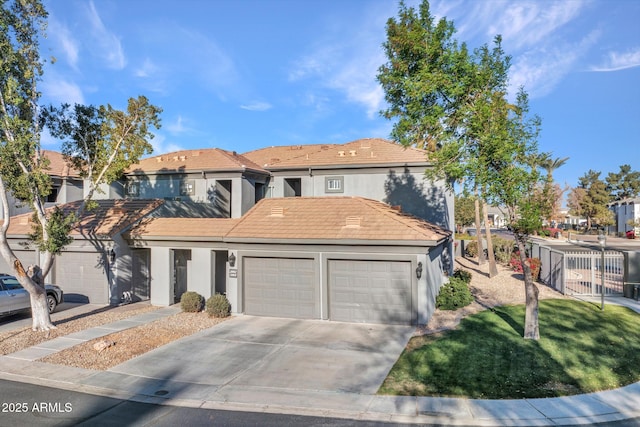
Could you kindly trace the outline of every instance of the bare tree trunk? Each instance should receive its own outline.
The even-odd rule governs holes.
[[[539,291],[533,280],[530,264],[526,256],[525,243],[522,239],[516,236],[516,239],[520,255],[521,265],[522,263],[524,277],[526,302],[525,303],[525,314],[524,339],[530,339],[537,340],[540,338],[539,329],[539,323],[538,319],[539,309],[538,299]]]
[[[478,264],[480,265],[485,263],[486,261],[484,254],[484,249],[482,243],[481,223],[480,216],[480,204],[479,199],[476,192],[475,205],[475,214],[476,236],[478,251]]]
[[[483,213],[485,226],[485,230],[487,243],[488,258],[489,264],[489,278],[494,277],[498,275],[498,272],[496,264],[495,256],[492,243],[492,237],[489,224],[488,217],[488,207],[485,201],[483,204]]]

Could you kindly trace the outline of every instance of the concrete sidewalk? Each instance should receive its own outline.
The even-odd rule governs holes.
[[[345,385],[343,377],[340,388],[305,387],[303,383],[282,381],[278,384],[247,383],[251,367],[244,368],[234,378],[220,379],[202,372],[196,375],[183,362],[184,354],[177,349],[192,348],[183,341],[200,344],[200,358],[211,354],[211,349],[226,345],[260,345],[270,347],[264,351],[273,355],[270,363],[287,352],[309,352],[310,336],[322,334],[326,325],[345,330],[350,325],[316,321],[296,321],[290,324],[274,320],[280,331],[290,330],[292,338],[284,341],[279,335],[276,342],[250,342],[256,335],[256,326],[242,316],[180,340],[104,372],[49,364],[34,361],[40,357],[87,340],[138,325],[179,311],[178,307],[169,307],[53,340],[13,354],[0,357],[0,377],[7,379],[147,403],[216,409],[338,417],[348,419],[446,425],[503,426],[585,425],[640,417],[640,382],[611,391],[560,398],[509,400],[482,400],[447,398],[380,396],[374,394],[375,387],[359,388],[361,379],[354,373],[351,387]],[[347,346],[334,343],[315,352],[320,355],[333,346],[340,352],[353,352],[356,359],[370,349],[361,349],[357,343]],[[151,365],[168,358],[170,363],[154,366],[152,377],[139,372],[145,363]],[[242,339],[232,338],[229,333],[235,328],[246,331]],[[286,375],[286,363],[278,366],[280,375]],[[323,369],[316,369],[313,375],[323,376]],[[256,371],[266,368],[264,364],[253,366]],[[371,325],[374,335],[378,331]]]

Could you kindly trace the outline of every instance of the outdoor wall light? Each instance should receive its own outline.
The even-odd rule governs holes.
[[[230,267],[234,267],[235,265],[236,260],[236,256],[232,253],[231,253],[228,259]]]
[[[116,258],[116,253],[114,249],[112,248],[108,251],[109,261],[112,265],[115,262]]]
[[[422,277],[423,267],[422,262],[418,262],[418,265],[416,269],[416,275],[417,279],[420,279]]]

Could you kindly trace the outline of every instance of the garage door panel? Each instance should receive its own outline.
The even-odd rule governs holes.
[[[411,263],[399,261],[329,260],[329,317],[333,320],[356,322],[411,324],[414,317],[412,303]]]
[[[94,253],[65,252],[57,257],[55,265],[55,284],[59,285],[63,290],[65,294],[65,301],[87,302],[101,304],[109,304],[108,287],[105,270],[101,265],[101,255]]]
[[[300,318],[319,318],[319,293],[313,259],[270,258],[245,257],[243,261],[244,271],[245,313],[255,315]]]

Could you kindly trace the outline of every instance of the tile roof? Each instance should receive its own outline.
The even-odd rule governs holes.
[[[137,164],[131,165],[126,173],[147,173],[154,172],[161,173],[165,172],[170,173],[181,171],[241,171],[248,169],[267,173],[266,171],[251,160],[235,152],[228,151],[217,148],[208,148],[210,149],[188,150],[184,150],[143,159]]]
[[[130,237],[134,238],[143,236],[146,237],[156,237],[195,238],[199,237],[209,239],[216,238],[220,239],[230,231],[241,219],[219,218],[152,218],[141,222],[131,229],[129,233]]]
[[[427,164],[427,152],[413,147],[406,148],[398,144],[388,140],[377,138],[365,138],[342,144],[324,144],[292,146],[271,147],[244,153],[245,156],[266,169],[270,170],[296,168],[303,168],[315,166],[336,166],[388,164]]]
[[[231,241],[238,238],[314,240],[339,239],[397,241],[439,241],[450,236],[450,232],[416,217],[404,214],[384,203],[360,197],[296,197],[263,199],[242,217],[241,221],[227,233],[224,240]]]
[[[114,199],[110,200],[96,200],[96,208],[88,210],[70,234],[77,236],[99,236],[112,237],[142,219],[161,205],[163,201],[158,199],[146,200]],[[31,212],[13,217],[8,231],[8,235],[27,235],[32,233]],[[77,201],[58,206],[66,212],[73,212],[79,208],[81,201]]]
[[[47,157],[50,162],[49,169],[51,175],[63,178],[71,177],[75,178],[79,178],[79,171],[73,168],[68,164],[63,155],[59,152],[48,150],[43,150],[42,152],[45,157]]]

